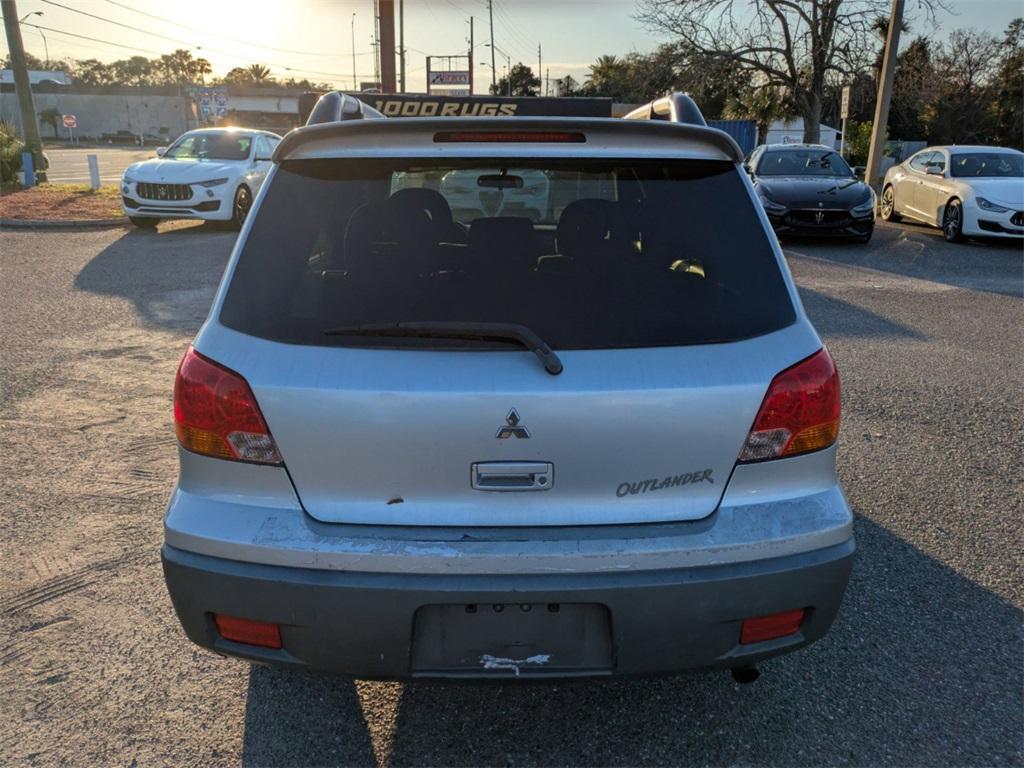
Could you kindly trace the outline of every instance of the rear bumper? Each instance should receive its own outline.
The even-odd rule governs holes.
[[[517,673],[509,668],[486,669],[481,656],[494,650],[501,657],[508,649],[483,647],[481,637],[450,637],[451,644],[477,651],[478,666],[457,669],[425,667],[417,661],[417,631],[421,641],[426,631],[416,617],[423,607],[440,605],[475,606],[484,612],[498,605],[509,607],[584,604],[604,606],[611,647],[607,662],[584,670],[574,666],[569,652],[551,654],[550,663],[521,669],[522,677],[667,673],[692,669],[738,667],[795,650],[823,637],[835,618],[850,574],[855,547],[851,537],[845,542],[818,550],[763,560],[653,571],[508,575],[466,574],[369,573],[261,565],[196,554],[165,545],[162,552],[165,577],[174,607],[189,638],[199,645],[227,655],[273,664],[335,672],[371,679],[403,679],[413,677],[508,677]],[[211,617],[214,612],[281,624],[282,650],[270,650],[228,641],[218,635]],[[810,608],[798,634],[750,645],[739,645],[741,619],[798,608]],[[545,638],[535,638],[537,651],[545,652]],[[560,638],[550,638],[553,647],[565,647]]]

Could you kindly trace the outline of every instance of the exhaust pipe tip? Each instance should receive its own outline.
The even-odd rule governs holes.
[[[734,682],[741,684],[752,684],[759,678],[760,674],[759,670],[753,666],[744,666],[730,669]]]

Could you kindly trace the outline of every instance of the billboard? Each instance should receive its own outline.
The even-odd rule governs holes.
[[[360,100],[389,117],[506,116],[547,116],[612,117],[612,100],[608,98],[554,98],[487,96],[471,96],[467,93],[454,93],[448,92],[444,95],[356,93],[346,94]],[[306,92],[299,97],[299,123],[304,125],[321,94],[317,92]]]
[[[611,98],[562,98],[475,96],[445,93],[428,95],[392,94],[351,94],[388,117],[504,116],[550,116],[611,117],[612,103]]]

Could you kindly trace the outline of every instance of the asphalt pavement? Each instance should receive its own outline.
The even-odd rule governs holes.
[[[137,148],[112,147],[52,148],[48,147],[44,150],[49,162],[46,179],[51,183],[90,184],[90,177],[87,156],[94,153],[97,157],[101,183],[110,184],[119,182],[126,167],[132,163],[156,157],[153,147],[143,149]]]
[[[793,243],[786,251],[804,301],[841,370],[845,401],[838,470],[857,515],[858,561],[838,622],[826,639],[798,653],[765,663],[758,683],[739,687],[726,673],[552,684],[426,684],[370,683],[260,668],[198,651],[182,635],[164,588],[159,562],[162,509],[177,472],[170,399],[175,366],[206,311],[235,235],[203,225],[161,225],[159,231],[0,232],[0,349],[0,454],[3,458],[0,527],[0,763],[38,765],[322,765],[1023,765],[1024,757],[1022,440],[1024,434],[1022,256],[1020,244],[947,244],[931,229],[881,224],[871,244]]]

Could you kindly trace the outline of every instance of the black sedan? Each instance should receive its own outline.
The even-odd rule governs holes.
[[[875,215],[875,195],[869,186],[863,182],[838,153],[819,145],[794,144],[790,145],[764,145],[754,150],[746,161],[746,168],[753,178],[755,189],[775,232],[781,237],[798,235],[842,237],[864,242],[870,240],[873,231]]]

